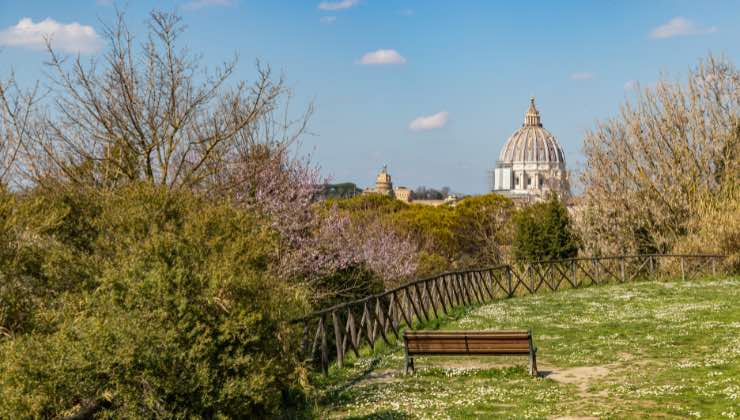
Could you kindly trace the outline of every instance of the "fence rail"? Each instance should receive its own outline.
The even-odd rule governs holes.
[[[457,307],[484,303],[515,296],[538,293],[543,290],[556,291],[562,288],[576,288],[607,283],[622,283],[648,277],[652,278],[667,274],[680,275],[683,281],[707,273],[716,274],[717,264],[725,256],[712,254],[650,254],[598,257],[583,257],[551,261],[521,262],[493,267],[441,273],[432,277],[416,280],[384,292],[314,312],[291,322],[303,325],[301,354],[325,373],[332,358],[341,368],[346,354],[351,350],[358,358],[360,348],[366,343],[373,351],[379,339],[390,345],[389,337],[400,338],[401,327],[413,328],[417,324],[442,317]]]

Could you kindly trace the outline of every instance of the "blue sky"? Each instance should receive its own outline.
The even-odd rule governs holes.
[[[295,109],[314,101],[316,108],[303,148],[333,181],[352,181],[362,187],[370,185],[381,166],[387,163],[396,185],[437,187],[446,186],[463,193],[483,193],[487,187],[486,170],[495,164],[499,150],[510,134],[521,125],[530,96],[535,96],[544,126],[554,134],[564,148],[569,169],[577,170],[582,159],[581,144],[584,133],[598,121],[617,114],[619,105],[633,95],[631,84],[652,85],[662,74],[677,81],[707,53],[723,54],[737,64],[740,53],[740,1],[528,1],[524,2],[424,0],[417,1],[345,0],[332,1],[266,0],[219,0],[143,1],[129,0],[125,9],[132,31],[143,36],[145,19],[151,8],[179,9],[189,29],[182,38],[193,51],[202,53],[206,64],[213,65],[238,53],[240,60],[237,77],[253,80],[255,58],[284,73],[295,94]],[[38,49],[38,33],[53,32],[58,48],[91,56],[106,48],[99,38],[101,22],[111,22],[115,9],[106,0],[20,1],[0,0],[0,77],[7,77],[12,67],[26,86],[43,77],[45,53]]]

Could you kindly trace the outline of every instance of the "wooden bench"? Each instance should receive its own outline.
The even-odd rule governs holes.
[[[537,376],[536,355],[537,348],[533,346],[531,331],[411,331],[407,330],[403,333],[405,346],[405,359],[404,374],[414,370],[413,356],[421,355],[529,355],[530,367],[530,375]]]

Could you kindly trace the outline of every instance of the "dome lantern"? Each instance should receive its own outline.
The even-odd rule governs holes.
[[[539,111],[536,109],[535,102],[535,98],[531,96],[529,108],[525,116],[524,126],[531,126],[542,127]]]

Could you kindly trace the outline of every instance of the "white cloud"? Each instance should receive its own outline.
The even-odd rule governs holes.
[[[585,80],[594,78],[594,74],[590,72],[578,72],[571,74],[570,78],[573,80]]]
[[[193,0],[183,4],[183,9],[191,11],[213,6],[224,7],[231,6],[234,2],[231,0]]]
[[[65,24],[56,21],[50,18],[35,23],[29,18],[21,18],[17,24],[0,31],[0,46],[19,47],[25,47],[33,49],[42,50],[46,47],[46,40],[49,39],[54,48],[69,53],[93,53],[99,50],[104,44],[92,26],[82,25],[76,22]]]
[[[342,0],[338,1],[323,1],[317,6],[321,10],[327,10],[329,11],[347,9],[356,6],[359,2],[359,0]]]
[[[329,24],[334,23],[336,20],[336,16],[324,16],[320,18],[320,22],[322,23]]]
[[[639,90],[639,82],[635,80],[630,80],[624,83],[624,90],[629,91],[634,91]]]
[[[679,16],[672,19],[668,22],[653,29],[650,34],[650,37],[656,39],[662,39],[680,36],[685,36],[698,35],[716,32],[718,30],[716,26],[708,27],[704,27],[696,24],[692,21]]]
[[[409,125],[409,129],[413,131],[417,131],[435,129],[440,128],[445,126],[448,120],[449,113],[445,111],[444,111],[428,116],[423,116],[415,118]]]
[[[367,65],[397,64],[402,64],[406,63],[406,59],[402,56],[394,49],[380,49],[375,51],[364,54],[359,61],[360,64]]]

